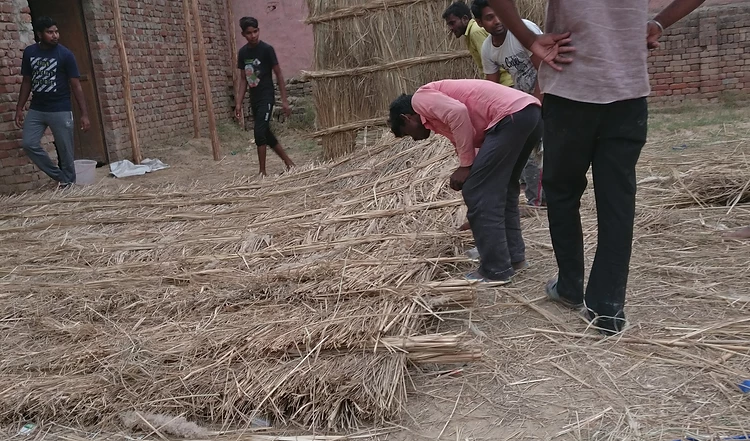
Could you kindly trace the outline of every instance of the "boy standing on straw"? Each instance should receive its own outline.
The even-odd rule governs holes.
[[[491,35],[482,43],[481,54],[485,79],[499,83],[500,72],[506,70],[510,73],[516,89],[533,95],[542,101],[537,80],[537,73],[541,60],[524,47],[513,34],[508,31],[489,5],[488,0],[473,0],[471,10],[479,25]],[[528,205],[532,207],[541,207],[545,205],[542,181],[542,148],[541,143],[532,153],[528,162],[522,174],[522,179],[526,186],[525,192]],[[542,34],[541,29],[534,23],[528,20],[522,20],[527,28],[536,34]]]
[[[427,139],[432,131],[447,137],[455,146],[460,165],[450,178],[450,188],[462,192],[468,211],[467,215],[481,261],[479,269],[466,277],[470,280],[501,284],[508,283],[516,272],[526,267],[525,246],[522,236],[518,203],[520,190],[519,177],[533,148],[538,144],[542,134],[541,107],[539,100],[530,95],[502,85],[483,80],[444,80],[423,85],[414,95],[402,95],[391,103],[389,124],[396,137],[409,136],[416,140]]]
[[[288,117],[291,113],[287,99],[287,93],[284,79],[273,47],[259,39],[258,20],[252,17],[244,17],[239,21],[242,32],[248,43],[239,50],[237,67],[241,70],[244,81],[240,81],[239,93],[236,98],[235,117],[240,118],[243,100],[249,86],[251,109],[254,120],[254,136],[258,151],[260,174],[266,177],[266,158],[267,146],[270,146],[283,161],[288,171],[294,164],[272,132],[270,126],[275,98],[275,90],[272,75],[272,71],[275,75],[280,89],[283,109]]]
[[[442,16],[451,33],[457,38],[465,37],[467,47],[477,67],[482,70],[482,63],[481,50],[484,40],[488,37],[488,33],[478,25],[471,17],[471,12],[469,6],[462,1],[456,1],[449,6],[444,12]],[[500,78],[498,82],[506,86],[513,86],[513,81],[509,73],[505,69],[499,72]]]
[[[75,58],[72,52],[59,43],[59,32],[56,22],[48,17],[40,17],[35,20],[33,27],[38,43],[28,47],[24,50],[21,69],[23,78],[15,115],[15,124],[23,130],[22,148],[34,164],[63,188],[68,187],[76,181],[74,161],[74,125],[71,100],[71,90],[81,111],[81,127],[83,131],[89,130],[90,124],[85,100],[79,78],[80,76]],[[59,166],[55,165],[40,143],[45,131],[49,127],[52,132],[57,153]],[[23,110],[29,96],[33,92],[30,109],[24,121]]]
[[[609,335],[621,332],[626,325],[624,307],[632,246],[636,188],[636,165],[646,140],[648,117],[646,98],[650,91],[647,65],[648,49],[657,47],[663,30],[697,8],[705,0],[675,0],[652,19],[648,20],[649,0],[637,0],[626,2],[590,0],[549,1],[546,29],[550,34],[537,35],[526,26],[520,17],[514,0],[489,0],[490,5],[519,42],[548,64],[540,67],[539,82],[544,95],[545,149],[544,186],[548,203],[549,229],[558,266],[558,276],[547,283],[546,292],[548,298],[570,308],[585,308],[586,317],[603,333]],[[580,199],[586,188],[588,168],[593,168],[598,224],[598,244],[587,287],[584,293],[584,247],[580,211]],[[568,47],[573,38],[576,48]],[[558,63],[568,64],[564,69]]]

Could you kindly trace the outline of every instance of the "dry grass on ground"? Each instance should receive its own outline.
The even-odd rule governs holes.
[[[0,226],[5,252],[0,259],[3,339],[0,418],[12,435],[26,418],[43,423],[35,438],[91,439],[91,433],[123,433],[122,411],[155,412],[189,419],[217,431],[227,419],[241,429],[255,410],[275,420],[279,431],[311,431],[311,427],[366,427],[368,418],[389,433],[380,439],[539,440],[672,440],[683,436],[738,435],[748,431],[748,398],[736,384],[750,377],[749,242],[722,241],[721,231],[750,223],[749,110],[740,108],[653,114],[651,136],[639,167],[640,189],[627,312],[631,326],[623,336],[603,340],[574,314],[542,300],[542,284],[556,272],[544,216],[524,220],[530,267],[507,288],[479,291],[450,281],[472,267],[461,254],[471,244],[469,235],[453,231],[463,218],[462,203],[443,185],[455,162],[446,143],[396,144],[386,140],[336,164],[309,164],[290,174],[257,181],[253,154],[231,130],[223,136],[240,152],[213,163],[205,143],[147,151],[174,168],[122,182],[106,178],[97,187],[5,198]],[[588,259],[593,258],[597,231],[591,190],[582,207]],[[478,349],[484,354],[481,361],[432,364],[436,357],[474,357]],[[298,163],[317,154],[311,145],[303,150],[292,142],[290,151]],[[131,422],[156,439],[168,436],[164,427]],[[254,439],[246,432],[231,432],[220,439]],[[84,433],[64,426],[89,426]]]

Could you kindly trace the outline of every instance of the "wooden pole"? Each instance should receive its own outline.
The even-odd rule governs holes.
[[[200,15],[198,0],[192,0],[192,15],[195,22],[195,26],[198,43],[199,62],[201,66],[201,72],[209,122],[209,129],[211,137],[212,147],[214,160],[220,160],[220,146],[216,124],[214,109],[209,78],[208,67],[206,55],[205,42],[203,36],[203,32]]]
[[[225,4],[227,12],[228,30],[228,36],[230,43],[230,65],[232,68],[232,74],[235,99],[239,91],[238,82],[243,79],[238,76],[237,59],[237,44],[234,31],[235,19],[232,7],[231,0],[225,0]],[[240,126],[244,131],[245,127],[244,105],[240,112],[240,117],[239,122]]]
[[[190,0],[183,0],[183,5],[185,21],[186,41],[186,46],[190,80],[191,86],[191,97],[193,113],[194,138],[200,138],[200,112],[198,100],[198,84],[196,76],[194,50],[192,38],[190,11]]]
[[[142,161],[142,157],[137,132],[137,127],[132,100],[131,85],[131,80],[129,64],[123,38],[121,14],[119,0],[112,0],[116,42],[118,46],[121,65],[123,90],[126,112],[132,149],[133,163],[138,164]]]

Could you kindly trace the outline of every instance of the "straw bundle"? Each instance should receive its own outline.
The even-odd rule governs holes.
[[[463,240],[453,232],[462,219],[461,202],[443,185],[453,163],[451,146],[443,139],[417,144],[386,139],[371,149],[333,164],[323,164],[260,182],[238,181],[221,188],[79,189],[64,193],[1,199],[0,235],[5,251],[0,259],[0,327],[6,337],[0,351],[0,421],[7,423],[23,418],[79,426],[113,427],[126,411],[180,416],[204,425],[247,425],[256,413],[282,424],[294,424],[309,428],[350,429],[364,423],[397,419],[406,396],[406,367],[411,363],[464,363],[482,355],[460,335],[436,334],[430,327],[431,319],[462,311],[474,301],[474,290],[466,282],[449,280],[456,265],[467,265],[457,246]]]
[[[328,157],[336,157],[354,149],[357,130],[370,126],[384,124],[388,107],[392,99],[402,93],[411,93],[425,83],[448,78],[475,78],[480,76],[463,42],[450,35],[441,16],[451,0],[379,0],[375,1],[353,0],[308,0],[310,15],[308,22],[314,24],[315,52],[315,72],[303,72],[304,77],[312,80],[319,131],[315,135],[323,138],[324,153]],[[524,0],[518,4],[524,16],[540,21],[544,2],[537,0]]]
[[[694,206],[702,207],[719,206],[733,206],[737,204],[750,202],[750,170],[746,164],[728,160],[719,160],[714,158],[710,165],[703,164],[698,167],[679,172],[673,169],[671,175],[650,177],[642,180],[643,184],[657,185],[672,193],[672,197],[659,202],[661,207],[668,208],[684,208]]]

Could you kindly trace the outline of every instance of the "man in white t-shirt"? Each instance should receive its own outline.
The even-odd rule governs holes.
[[[537,73],[541,60],[536,57],[518,41],[516,37],[508,31],[489,5],[487,0],[473,0],[471,9],[478,25],[490,34],[483,43],[481,53],[484,74],[486,79],[495,82],[499,81],[500,72],[509,71],[514,83],[514,88],[533,95],[541,100],[537,80]],[[542,187],[542,149],[541,144],[538,148],[534,149],[522,174],[522,181],[525,185],[525,193],[529,206],[538,207],[545,205],[544,195]],[[541,29],[531,21],[523,20],[525,25],[533,32],[537,34],[542,34]]]

